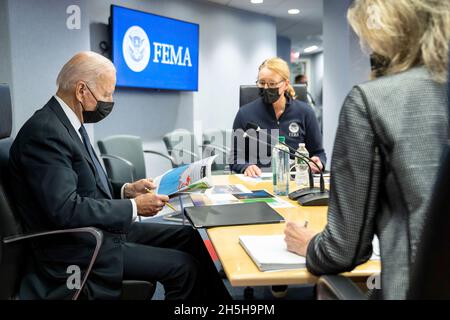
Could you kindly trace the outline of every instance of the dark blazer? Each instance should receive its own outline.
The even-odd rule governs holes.
[[[123,268],[122,245],[132,223],[132,205],[130,200],[114,200],[109,198],[96,175],[94,166],[82,142],[56,99],[52,97],[48,103],[31,117],[20,130],[11,148],[10,159],[11,187],[26,230],[30,232],[91,226],[101,229],[104,233],[104,242],[90,276],[82,294],[91,299],[108,299],[118,297],[120,293]],[[32,241],[33,256],[28,267],[27,275],[21,284],[20,295],[22,299],[42,298],[47,299],[60,299],[69,298],[75,293],[67,288],[66,283],[69,276],[66,269],[71,265],[78,265],[82,271],[86,270],[95,245],[94,239],[88,235],[74,235],[70,236],[55,236],[51,239]]]
[[[309,243],[307,255],[307,269],[317,275],[339,273],[351,270],[369,259],[372,252],[372,240],[375,234],[379,237],[382,269],[381,281],[382,299],[405,299],[409,285],[411,266],[414,262],[430,201],[444,146],[447,142],[449,129],[446,85],[434,82],[426,68],[420,67],[398,74],[384,77],[355,87],[347,97],[341,112],[333,153],[328,221],[326,228]]]

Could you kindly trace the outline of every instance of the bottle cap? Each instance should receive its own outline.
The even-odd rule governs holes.
[[[284,143],[285,143],[285,136],[279,136],[279,142]]]

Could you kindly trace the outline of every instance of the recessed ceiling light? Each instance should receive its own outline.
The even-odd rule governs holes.
[[[264,0],[251,0],[251,3],[254,4],[260,4],[264,2]]]
[[[289,9],[288,12],[289,14],[294,15],[299,14],[300,12],[300,10],[298,9]]]
[[[319,49],[319,47],[314,45],[315,46],[311,46],[304,49],[305,54],[306,53],[309,53],[315,51]]]

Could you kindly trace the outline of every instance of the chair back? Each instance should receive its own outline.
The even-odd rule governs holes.
[[[14,206],[11,195],[9,194],[9,172],[8,168],[9,152],[12,142],[10,138],[12,127],[12,109],[10,93],[8,85],[0,84],[0,180],[0,300],[11,299],[15,297],[22,277],[26,246],[18,243],[5,245],[2,240],[6,237],[21,234],[23,230],[20,219]]]
[[[146,175],[145,161],[144,157],[142,141],[140,137],[129,135],[115,135],[102,139],[97,142],[101,155],[110,155],[122,158],[132,163],[135,170],[135,175],[134,180],[144,179]],[[109,178],[113,184],[122,184],[127,182],[131,182],[130,168],[124,163],[122,161],[104,158],[103,160]]]
[[[241,107],[259,98],[260,96],[259,91],[260,93],[259,88],[255,85],[241,85],[240,88],[240,102],[239,106]],[[292,85],[296,93],[297,97],[296,99],[306,103],[308,102],[307,93],[307,89],[306,85],[302,84],[294,84]]]
[[[218,171],[222,170],[223,171],[228,163],[229,157],[228,159],[231,148],[232,134],[232,129],[227,130],[224,129],[220,130],[208,130],[203,133],[203,146],[205,150],[208,146],[214,146],[210,150],[214,151],[214,155],[218,156],[213,164],[212,169]],[[217,147],[227,152],[220,152],[219,149],[215,149],[214,147]]]
[[[163,141],[166,147],[169,154],[175,159],[178,164],[188,164],[196,161],[202,158],[199,149],[196,139],[193,133],[187,130],[183,129],[177,129],[163,136]]]

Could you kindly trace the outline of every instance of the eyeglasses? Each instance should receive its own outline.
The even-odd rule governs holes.
[[[257,79],[256,84],[259,88],[263,88],[267,85],[268,88],[277,88],[279,84],[280,84],[286,81],[284,80],[282,80],[278,82],[272,81],[258,80]]]

